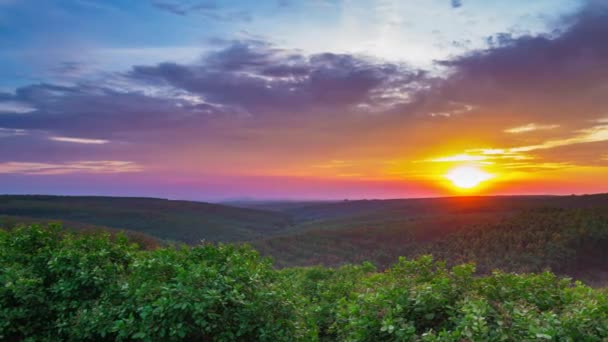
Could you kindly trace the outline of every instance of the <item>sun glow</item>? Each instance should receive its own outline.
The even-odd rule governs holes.
[[[484,171],[477,167],[471,166],[460,166],[452,169],[444,176],[451,181],[453,185],[459,188],[464,189],[469,189],[473,188],[477,186],[481,183],[494,177],[494,176]]]

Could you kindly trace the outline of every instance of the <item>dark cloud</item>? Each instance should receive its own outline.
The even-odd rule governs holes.
[[[3,113],[0,117],[0,127],[6,130],[23,130],[30,134],[18,137],[3,137],[3,148],[8,149],[24,146],[15,153],[6,150],[4,155],[20,160],[31,159],[37,154],[47,161],[49,149],[58,152],[53,156],[76,155],[83,158],[83,151],[120,151],[124,155],[125,151],[148,146],[142,150],[152,151],[151,147],[164,148],[180,141],[214,141],[237,136],[247,139],[259,133],[230,131],[233,122],[249,122],[253,130],[265,129],[291,117],[312,122],[318,119],[326,123],[335,120],[349,126],[348,117],[362,110],[381,112],[406,101],[398,95],[425,79],[425,75],[401,65],[386,63],[345,54],[319,54],[308,56],[293,51],[279,49],[262,41],[239,41],[206,56],[197,64],[164,63],[152,66],[136,66],[125,75],[114,75],[116,82],[92,83],[81,83],[69,86],[52,84],[33,84],[19,88],[13,93],[0,93],[0,102],[18,104],[33,109],[27,112]],[[110,143],[98,146],[64,144],[60,146],[56,143],[47,141],[49,136],[61,136],[84,139],[105,139]],[[120,90],[106,84],[121,83]]]
[[[492,44],[489,49],[475,52],[440,63],[450,68],[453,73],[448,79],[434,88],[431,94],[427,94],[426,99],[434,101],[441,105],[448,101],[477,105],[489,115],[492,109],[495,113],[526,114],[531,120],[536,117],[557,120],[592,118],[605,113],[605,108],[608,104],[606,93],[608,81],[608,45],[605,38],[608,34],[608,5],[597,2],[579,13],[564,20],[562,33],[556,35],[526,36],[515,38],[507,34],[499,35],[491,40]]]
[[[451,6],[454,8],[458,8],[462,6],[462,0],[451,0]]]
[[[329,53],[306,56],[289,51],[277,49],[265,43],[254,42],[237,42],[225,49],[207,56],[199,65],[181,65],[173,63],[165,63],[154,66],[135,66],[128,75],[132,79],[146,82],[150,84],[167,84],[178,89],[202,96],[210,102],[241,107],[253,113],[260,111],[272,112],[289,110],[299,112],[321,107],[330,108],[340,107],[345,109],[362,104],[373,106],[379,101],[374,96],[381,93],[386,94],[383,104],[398,100],[387,94],[396,89],[402,90],[424,78],[424,74],[410,69],[402,65],[380,62],[350,55]]]
[[[68,87],[45,84],[39,84],[19,88],[11,99],[27,104],[36,109],[26,115],[17,113],[13,114],[5,114],[0,117],[0,127],[51,131],[63,134],[102,139],[128,136],[130,132],[141,130],[153,130],[163,126],[168,127],[191,124],[192,116],[202,112],[207,113],[211,110],[212,106],[205,108],[194,106],[190,102],[182,100],[161,98],[145,95],[139,92],[118,92],[107,88],[82,85],[78,86]],[[222,111],[218,107],[217,112]]]

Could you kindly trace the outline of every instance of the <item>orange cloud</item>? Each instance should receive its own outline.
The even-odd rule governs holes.
[[[0,174],[17,174],[40,175],[53,175],[79,173],[114,173],[137,172],[144,170],[141,166],[136,163],[127,161],[80,161],[68,163],[41,163],[19,162],[10,162],[0,163]]]

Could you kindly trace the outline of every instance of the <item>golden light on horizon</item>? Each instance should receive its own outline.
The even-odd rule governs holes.
[[[479,168],[474,166],[458,166],[448,171],[444,177],[451,181],[454,186],[461,189],[471,189],[477,186],[481,183],[488,180],[493,178],[495,175],[490,174]]]

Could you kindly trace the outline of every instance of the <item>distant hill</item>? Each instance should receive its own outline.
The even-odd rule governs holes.
[[[305,207],[339,203],[339,201],[323,200],[310,201],[286,200],[257,200],[250,199],[246,200],[238,200],[224,201],[219,204],[243,208],[266,210],[273,211],[286,211],[290,209],[296,209]]]
[[[5,195],[0,197],[0,215],[18,216],[35,219],[57,220],[136,231],[164,239],[197,244],[200,240],[217,241],[244,241],[269,236],[292,224],[287,214],[260,210],[233,207],[209,203],[146,198],[93,197],[73,196],[49,196],[33,195],[21,196]]]
[[[440,214],[450,214],[517,211],[527,209],[549,207],[571,208],[592,206],[599,204],[608,204],[608,195],[599,194],[595,195],[573,196],[475,196],[408,199],[370,200],[357,200],[323,203],[306,202],[296,206],[287,207],[280,211],[290,215],[295,220],[299,222],[331,219],[383,214],[389,216],[430,216]]]

